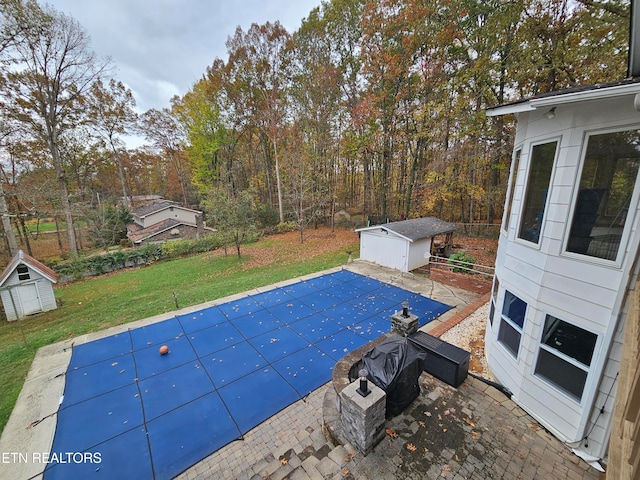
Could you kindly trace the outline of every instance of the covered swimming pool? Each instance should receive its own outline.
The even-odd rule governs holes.
[[[334,364],[344,355],[389,331],[391,315],[402,308],[402,302],[409,301],[410,311],[419,317],[422,326],[452,307],[401,288],[348,271],[343,270],[204,309],[74,347],[66,376],[64,395],[59,408],[51,455],[56,459],[45,468],[45,479],[93,478],[172,478],[225,445],[237,439],[268,418],[330,380]],[[160,345],[169,346],[169,354],[159,355]]]

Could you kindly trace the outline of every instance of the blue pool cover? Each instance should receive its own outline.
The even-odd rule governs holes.
[[[390,317],[406,300],[422,326],[448,310],[450,306],[343,269],[337,272],[226,303],[74,347],[66,378],[64,396],[58,412],[57,425],[49,463],[44,474],[45,480],[99,478],[172,478],[225,445],[235,440],[268,418],[330,380],[333,366],[344,355],[390,330]],[[168,345],[170,352],[165,355],[158,354],[160,345]]]

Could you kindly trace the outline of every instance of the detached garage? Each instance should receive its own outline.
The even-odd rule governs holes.
[[[433,217],[420,218],[372,226],[355,230],[360,234],[360,258],[383,266],[407,272],[428,264],[432,249],[434,236],[445,235],[447,239],[442,243],[450,245],[452,232],[456,230],[456,226],[452,224]]]
[[[0,277],[0,294],[6,315],[7,320],[11,321],[19,319],[29,315],[56,309],[57,306],[53,290],[53,284],[58,282],[55,272],[45,265],[20,250],[13,258],[7,266]]]

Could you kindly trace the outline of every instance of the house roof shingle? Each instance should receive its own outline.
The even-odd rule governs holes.
[[[418,240],[455,231],[458,228],[453,224],[434,217],[425,217],[421,218],[399,221],[357,229],[356,232],[365,231],[379,228],[391,232],[408,239],[412,242]]]

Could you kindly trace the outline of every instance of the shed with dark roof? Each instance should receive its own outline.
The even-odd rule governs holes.
[[[52,285],[57,282],[57,277],[54,271],[39,261],[19,250],[9,263],[0,276],[0,295],[8,321],[17,320],[26,316],[55,309],[57,306]]]
[[[457,226],[434,217],[424,217],[415,219],[394,222],[357,229],[360,236],[360,258],[387,267],[396,269],[405,272],[427,265],[432,251],[434,237],[444,235],[450,240],[450,236]]]

